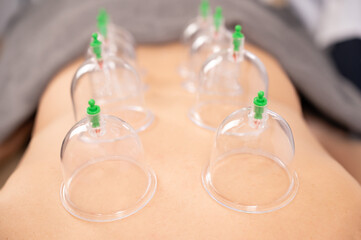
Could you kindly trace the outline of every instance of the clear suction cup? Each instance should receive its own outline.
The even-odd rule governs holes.
[[[100,34],[99,39],[103,44],[102,46],[104,55],[115,55],[120,58],[124,60],[135,68],[142,76],[145,75],[145,70],[141,68],[138,64],[136,60],[135,44],[135,40],[131,33],[125,29],[121,27],[115,25],[111,22],[108,14],[105,9],[100,9],[97,18],[97,24],[98,30]],[[92,57],[92,50],[91,47],[88,51],[88,57]],[[148,88],[145,85],[144,88]]]
[[[63,174],[63,181],[60,194],[62,203],[66,210],[74,216],[87,221],[100,222],[111,221],[121,219],[135,213],[145,206],[153,196],[157,185],[156,177],[152,169],[143,162],[143,149],[140,140],[135,131],[130,125],[116,117],[99,114],[100,109],[92,99],[89,101],[88,116],[77,123],[67,134],[63,142],[61,150],[61,162]]]
[[[215,131],[226,116],[238,109],[247,106],[257,92],[261,89],[267,94],[268,88],[268,78],[266,70],[262,62],[255,55],[248,51],[243,49],[243,34],[242,37],[235,38],[238,42],[233,49],[229,49],[216,54],[212,55],[203,66],[200,75],[200,81],[196,95],[196,101],[189,113],[189,117],[194,123],[203,128],[210,130]],[[241,29],[237,27],[238,34]]]
[[[137,63],[135,50],[133,46],[126,42],[123,43],[119,38],[110,38],[110,37],[106,39],[101,35],[98,34],[98,38],[101,43],[102,41],[102,54],[104,57],[107,56],[112,56],[117,57],[121,59],[133,67],[139,74],[142,78],[146,75],[146,71]],[[89,47],[88,49],[86,58],[89,59],[93,57],[94,56],[92,47]],[[148,89],[148,85],[147,85],[143,82],[142,81],[143,87],[142,85],[143,90],[147,90]]]
[[[194,41],[197,35],[201,32],[205,30],[207,30],[212,26],[211,17],[211,11],[210,7],[209,2],[208,0],[202,0],[199,6],[199,12],[198,17],[190,22],[186,27],[183,32],[181,39],[184,44],[189,45]]]
[[[118,40],[118,45],[123,44],[121,43],[126,44],[134,48],[136,44],[136,42],[132,34],[127,30],[126,29],[119,26],[117,26],[111,22],[110,21],[108,27],[109,31],[108,35],[109,39],[114,39]]]
[[[100,9],[100,10],[97,16],[97,24],[98,30],[101,35],[102,39],[101,40],[104,44],[104,48],[108,51],[114,53],[123,54],[122,56],[126,57],[130,59],[135,59],[135,49],[134,51],[135,42],[134,37],[125,29],[115,25],[110,21],[110,17],[105,9]]]
[[[273,211],[285,206],[295,197],[298,187],[298,180],[294,164],[294,155],[295,147],[292,132],[288,124],[281,116],[276,113],[266,109],[267,101],[261,91],[254,101],[254,107],[243,108],[233,113],[226,118],[218,128],[212,153],[211,158],[202,175],[203,184],[206,190],[212,198],[222,205],[236,211],[252,213],[261,213]]]
[[[95,56],[84,62],[77,71],[74,76],[71,88],[71,92],[75,116],[78,121],[84,117],[83,110],[86,106],[87,99],[94,98],[102,108],[104,113],[116,116],[122,119],[131,125],[137,131],[142,131],[149,127],[155,118],[152,113],[144,107],[143,90],[143,86],[137,73],[131,65],[113,55],[102,55],[101,43],[94,35],[94,39],[91,45]]]
[[[204,63],[212,54],[219,52],[228,48],[231,40],[231,34],[224,26],[222,11],[221,7],[217,7],[214,16],[214,21],[213,26],[206,30],[201,32],[197,35],[195,39],[192,43],[189,55],[188,61],[184,63],[180,70],[180,74],[185,80],[182,85],[187,90],[191,92],[196,92],[198,88],[199,74]]]

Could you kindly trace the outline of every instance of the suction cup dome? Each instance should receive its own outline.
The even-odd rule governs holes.
[[[212,198],[222,205],[236,211],[252,213],[261,213],[273,211],[285,206],[295,197],[298,187],[298,179],[295,171],[294,158],[295,147],[292,132],[288,124],[281,116],[276,113],[271,111],[266,108],[267,100],[265,105],[259,104],[253,107],[243,108],[233,113],[226,118],[219,127],[217,131],[211,157],[202,174],[202,178],[203,184],[206,190]]]
[[[268,76],[265,68],[262,62],[253,54],[249,51],[245,50],[235,59],[233,50],[229,49],[212,56],[203,66],[200,76],[201,79],[198,92],[196,94],[196,100],[189,113],[189,117],[196,125],[209,130],[216,131],[217,127],[220,125],[224,118],[234,111],[243,107],[248,106],[248,103],[252,101],[253,96],[256,95],[259,90],[263,90],[267,96],[268,88]]]
[[[103,113],[113,115],[122,119],[131,125],[137,131],[142,131],[149,127],[154,118],[153,114],[144,107],[143,86],[138,73],[131,65],[119,58],[113,55],[103,55],[100,41],[98,41],[96,35],[94,40],[91,44],[95,56],[89,59],[82,64],[77,71],[74,76],[71,87],[71,93],[75,117],[78,120],[82,119],[85,115],[83,110],[86,106],[87,99],[94,98],[102,108]]]
[[[114,116],[100,114],[100,107],[95,105],[93,99],[88,110],[88,116],[77,123],[67,134],[63,142],[61,150],[61,163],[63,175],[63,181],[60,194],[62,203],[66,210],[74,216],[84,220],[97,222],[110,221],[124,218],[135,213],[145,206],[151,200],[156,188],[156,177],[153,171],[144,161],[142,144],[134,129],[127,123]]]
[[[191,45],[188,62],[183,67],[182,73],[186,72],[186,74],[180,74],[186,79],[183,83],[183,87],[187,90],[191,92],[195,92],[198,90],[199,80],[199,74],[202,68],[202,66],[211,55],[226,49],[228,48],[231,41],[231,34],[224,26],[222,11],[223,10],[218,6],[214,15],[214,20],[213,24],[210,28],[205,30],[198,33],[195,38]]]

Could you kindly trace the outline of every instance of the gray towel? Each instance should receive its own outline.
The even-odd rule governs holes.
[[[40,96],[51,77],[68,62],[84,53],[91,34],[95,29],[95,18],[99,8],[104,7],[110,12],[113,22],[128,29],[139,43],[160,43],[178,40],[185,24],[196,15],[199,1],[189,0],[154,0],[150,1],[130,0],[88,0],[84,1],[62,0],[32,0],[27,2],[26,8],[22,7],[12,15],[6,15],[4,22],[11,24],[3,36],[3,44],[0,59],[0,113],[2,120],[0,127],[0,142],[7,138],[16,128],[20,124],[35,111]],[[256,44],[276,57],[285,69],[298,89],[319,109],[351,130],[361,133],[361,94],[336,73],[325,54],[319,51],[305,33],[301,30],[296,21],[285,21],[282,16],[252,0],[224,0],[222,1],[211,1],[213,7],[219,4],[223,7],[227,23],[241,23],[248,41]],[[15,0],[0,0],[0,15],[7,12],[8,3]]]

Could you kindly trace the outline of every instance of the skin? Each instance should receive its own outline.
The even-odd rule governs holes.
[[[239,213],[223,207],[210,198],[203,188],[200,179],[200,174],[209,157],[213,141],[214,133],[195,126],[187,118],[186,114],[193,101],[193,96],[181,88],[181,80],[175,70],[184,57],[185,50],[178,44],[162,46],[140,47],[138,53],[140,64],[148,71],[145,81],[150,87],[146,94],[147,107],[152,110],[156,117],[154,124],[146,131],[140,134],[147,161],[156,172],[158,180],[158,188],[153,198],[147,206],[137,213],[122,220],[108,223],[94,223],[78,220],[66,212],[60,202],[59,191],[62,180],[59,155],[61,143],[66,133],[74,123],[69,91],[71,78],[79,64],[79,60],[71,64],[58,73],[50,83],[41,100],[31,142],[20,164],[0,192],[0,239],[171,239],[361,239],[361,187],[351,175],[327,154],[311,133],[303,119],[300,104],[295,90],[284,72],[275,60],[264,52],[254,47],[248,46],[250,50],[260,57],[268,70],[270,79],[269,98],[269,108],[283,116],[292,128],[296,145],[295,165],[300,184],[296,197],[289,205],[277,211],[265,214],[253,214]]]

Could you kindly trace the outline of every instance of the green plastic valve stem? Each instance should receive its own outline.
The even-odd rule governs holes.
[[[104,8],[101,8],[97,16],[97,24],[98,30],[103,37],[106,38],[107,38],[107,32],[108,28],[109,16],[107,12]]]
[[[257,119],[261,119],[263,118],[264,108],[267,104],[267,100],[264,96],[264,92],[263,91],[259,91],[257,97],[255,97],[253,102],[254,104],[254,111],[255,113],[254,118]]]
[[[210,10],[209,1],[207,0],[202,0],[199,6],[199,10],[200,14],[201,15],[203,19],[207,19],[209,15],[209,8]]]
[[[90,44],[91,48],[92,46],[93,51],[96,56],[97,59],[101,59],[102,58],[101,54],[102,56],[102,50],[101,48],[102,42],[98,40],[98,35],[97,33],[93,33],[92,36],[93,39],[91,43]]]
[[[87,113],[90,117],[91,123],[93,128],[96,128],[100,126],[99,115],[100,111],[100,107],[97,105],[95,105],[95,101],[94,99],[90,99],[88,102],[89,106],[87,109]]]
[[[217,8],[216,6],[216,10],[214,16],[214,25],[217,32],[218,32],[219,29],[221,25],[223,20],[222,9],[222,8],[218,6]]]
[[[235,28],[235,30],[232,36],[233,38],[233,42],[234,52],[238,52],[240,49],[241,42],[244,37],[243,33],[241,32],[242,28],[240,25],[236,25]]]

